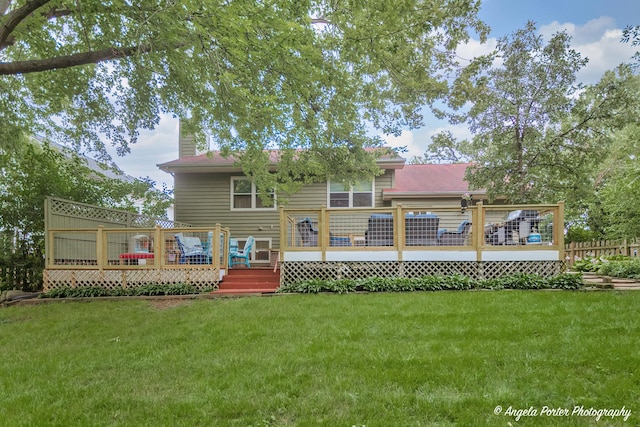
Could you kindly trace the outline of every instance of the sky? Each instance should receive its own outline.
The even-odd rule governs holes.
[[[614,68],[622,62],[628,62],[637,48],[620,42],[622,31],[627,25],[640,25],[640,0],[483,0],[479,17],[491,27],[490,39],[483,45],[473,39],[458,51],[459,57],[468,58],[490,52],[495,47],[497,39],[524,27],[529,19],[537,24],[538,32],[546,39],[558,31],[566,31],[572,38],[572,47],[589,60],[588,65],[578,73],[578,80],[585,84],[596,83],[606,71]],[[173,189],[172,176],[159,170],[156,165],[178,158],[178,120],[164,116],[154,131],[142,131],[138,143],[131,147],[131,153],[123,157],[115,156],[115,150],[111,153],[118,166],[127,174],[136,177],[151,177],[159,188],[164,184]],[[408,151],[402,155],[407,158],[423,155],[431,141],[431,136],[448,129],[458,138],[467,138],[471,136],[463,125],[455,127],[433,118],[427,113],[425,117],[425,126],[418,129],[406,130],[398,137],[381,135],[391,147],[407,147]]]

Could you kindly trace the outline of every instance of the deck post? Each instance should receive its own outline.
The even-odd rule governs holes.
[[[476,261],[481,263],[482,259],[482,251],[484,244],[484,232],[485,210],[481,199],[476,205],[476,209],[472,213],[472,225],[473,223],[472,244],[476,250]]]
[[[216,223],[214,232],[213,233],[211,245],[212,245],[212,265],[215,266],[220,267],[220,261],[221,257],[220,246],[219,242],[223,241],[223,251],[227,244],[221,237],[221,223]]]
[[[557,246],[558,250],[559,261],[563,261],[565,257],[564,250],[564,201],[559,201],[558,206],[554,220],[554,232]]]
[[[164,258],[165,257],[164,242],[162,237],[161,228],[159,225],[156,225],[154,232],[153,248],[154,254],[154,266],[157,271],[164,265],[166,261]]]
[[[287,239],[287,235],[290,234],[293,244],[294,240],[293,227],[289,232],[288,228],[287,230],[288,224],[284,211],[284,207],[280,205],[279,210],[279,219],[280,223],[279,230],[280,239],[279,246],[279,259],[283,261],[283,256],[285,249],[289,249],[289,244]]]
[[[403,254],[405,242],[405,224],[402,206],[402,204],[397,204],[394,214],[396,221],[396,228],[397,232],[394,235],[394,244],[398,253],[397,257],[399,262],[403,261]]]
[[[318,226],[320,248],[322,256],[322,262],[326,261],[326,250],[328,241],[329,231],[328,233],[329,228],[328,223],[328,216],[326,206],[322,206],[320,212],[320,216]]]
[[[97,265],[99,270],[102,271],[104,266],[104,259],[107,252],[106,249],[106,239],[104,239],[104,226],[99,225],[96,232],[96,249]]]

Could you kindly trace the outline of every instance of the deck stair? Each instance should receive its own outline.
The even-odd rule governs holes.
[[[228,271],[224,277],[223,281],[219,283],[219,288],[213,294],[233,295],[274,293],[279,286],[280,274],[278,269],[275,273],[273,268],[262,268],[258,267],[246,268],[234,267]]]

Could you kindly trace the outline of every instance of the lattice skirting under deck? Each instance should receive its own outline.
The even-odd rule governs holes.
[[[211,288],[217,288],[219,281],[219,269],[194,269],[172,269],[116,270],[45,270],[43,291],[47,292],[53,289],[64,287],[102,287],[112,290],[118,287],[128,288],[150,284],[160,284],[164,285],[179,284],[187,284],[192,285],[201,291]]]
[[[385,262],[374,261],[360,262],[322,262],[290,261],[281,263],[281,285],[290,284],[311,279],[360,279],[370,277],[402,277],[411,278],[427,276],[448,275],[464,275],[477,280],[495,278],[506,275],[518,273],[537,274],[543,277],[549,277],[562,273],[566,269],[563,261],[528,261],[454,262],[393,261]]]

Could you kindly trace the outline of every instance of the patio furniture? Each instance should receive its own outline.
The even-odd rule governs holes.
[[[365,242],[366,246],[394,246],[394,219],[392,214],[372,214],[368,220],[368,228],[365,232]]]
[[[311,218],[306,218],[298,222],[296,226],[303,247],[318,247],[318,232],[313,226]]]
[[[444,246],[462,246],[465,244],[465,240],[471,228],[471,222],[464,220],[460,224],[456,231],[449,231],[446,229],[442,229],[438,231],[438,239],[439,245]]]
[[[438,233],[439,217],[433,214],[424,214],[412,215],[405,215],[405,244],[408,246],[433,246],[438,245]]]
[[[203,247],[199,237],[194,237],[186,236],[182,233],[175,234],[175,239],[180,252],[179,264],[211,264],[211,257],[207,254],[207,250]]]
[[[239,247],[238,244],[238,240],[234,238],[230,238],[229,240],[228,261],[229,268],[232,264],[231,254],[238,251]]]
[[[141,252],[137,253],[133,253],[123,253],[119,255],[120,265],[145,265],[147,264],[152,265],[154,262],[154,253],[143,253]]]
[[[251,251],[255,240],[253,236],[249,236],[246,240],[243,249],[237,249],[237,245],[235,250],[230,249],[229,258],[229,267],[232,267],[234,265],[244,264],[248,268],[250,268],[250,263],[249,259]],[[244,260],[238,262],[234,260],[237,259]]]
[[[302,246],[307,247],[318,247],[318,231],[313,226],[311,218],[306,218],[297,223],[298,233],[302,242]],[[343,237],[335,236],[330,233],[330,246],[353,246],[350,237]]]
[[[511,237],[514,232],[518,233],[517,237],[520,244],[526,244],[527,238],[533,230],[537,228],[540,221],[537,210],[517,210],[510,212],[505,223],[505,228],[508,236]]]

